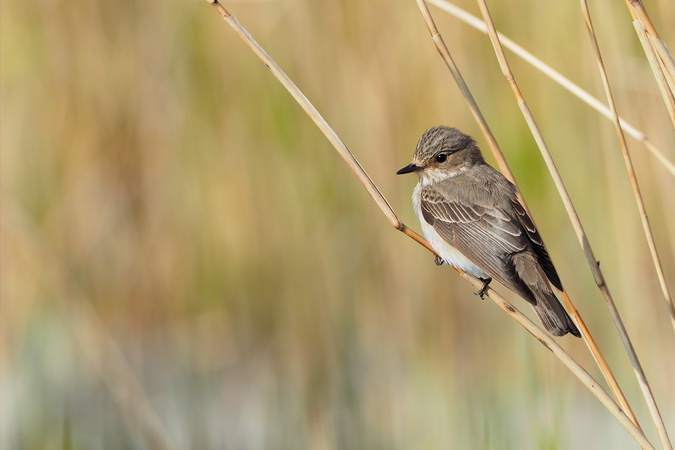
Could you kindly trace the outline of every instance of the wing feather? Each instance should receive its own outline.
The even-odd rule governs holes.
[[[512,201],[513,208],[519,221],[529,240],[540,264],[550,282],[559,290],[563,290],[561,281],[539,234],[532,220],[517,199],[513,198]]]
[[[493,278],[518,293],[531,303],[537,303],[529,289],[518,274],[511,256],[527,249],[527,241],[519,221],[510,218],[503,210],[476,205],[466,205],[456,201],[447,200],[430,188],[422,190],[421,207],[423,216],[441,237],[469,258]]]

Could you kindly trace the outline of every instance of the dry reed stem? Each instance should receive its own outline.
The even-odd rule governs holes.
[[[673,75],[674,67],[672,67],[673,63],[672,57],[665,46],[665,44],[662,46],[655,46],[654,41],[658,40],[652,36],[649,37],[650,41],[652,44],[652,48],[654,48],[659,57],[659,61],[661,64],[661,70],[666,74],[667,74],[666,78],[668,83],[671,94],[675,95],[675,75]]]
[[[665,77],[670,79],[670,86],[675,79],[675,61],[671,53],[669,52],[665,43],[660,37],[658,32],[652,22],[641,0],[625,0],[634,21],[636,19],[641,22],[643,28],[649,36],[650,47],[658,54],[664,66]],[[652,67],[656,76],[656,69]]]
[[[656,80],[660,92],[673,124],[675,127],[675,99],[665,76],[660,66],[659,59],[651,45],[649,37],[641,21],[639,20],[634,20],[633,24],[648,61]]]
[[[654,448],[646,438],[643,432],[627,414],[614,402],[606,391],[596,384],[596,380],[584,369],[555,341],[544,331],[492,289],[488,288],[485,294],[519,323],[543,345],[558,357],[593,393],[603,404],[619,421],[633,437],[642,449],[650,449]],[[482,288],[483,282],[465,273],[457,271],[476,288]]]
[[[599,69],[606,95],[612,111],[615,128],[618,136],[621,149],[624,158],[632,188],[635,195],[644,231],[666,304],[674,331],[675,331],[675,311],[672,298],[668,288],[656,247],[637,179],[625,138],[620,125],[618,112],[610,86],[607,73],[605,68],[591,20],[590,14],[586,0],[581,0],[582,11],[589,33],[594,52],[598,62]]]
[[[389,204],[367,174],[328,124],[304,95],[276,63],[227,10],[216,0],[208,0],[223,18],[270,70],[278,80],[301,106],[331,143],[351,169],[393,226],[422,245],[430,251],[436,254],[428,242],[401,222]],[[565,352],[560,345],[555,342],[551,336],[536,325],[491,288],[485,294],[518,322],[541,343],[555,354],[596,397],[643,448],[654,449],[642,432],[601,387],[597,383],[589,373]],[[461,275],[476,287],[481,287],[483,282],[455,268]]]
[[[603,294],[630,360],[639,383],[640,387],[657,429],[660,416],[658,408],[654,408],[656,404],[647,380],[634,348],[599,267],[575,209],[541,133],[516,82],[498,38],[497,33],[485,0],[477,0],[479,8],[488,29],[488,33],[503,73],[512,89],[526,121],[545,160],[553,179],[567,209],[587,258],[597,284]]]
[[[417,0],[417,4],[427,26],[437,50],[441,56],[452,75],[480,129],[487,142],[492,154],[495,159],[500,170],[504,176],[516,186],[516,194],[520,202],[530,216],[532,216],[513,174],[500,147],[462,75],[454,61],[450,52],[435,24],[426,4],[423,0]]]
[[[621,407],[638,429],[642,430],[639,422],[607,362],[580,314],[565,291],[558,291],[564,307],[573,319],[579,330],[581,335],[600,370],[609,386],[610,390],[614,395]]]
[[[609,108],[592,95],[539,59],[503,34],[498,32],[500,42],[507,48],[585,103],[608,119],[612,120],[612,113]],[[649,152],[675,177],[675,164],[666,158],[661,150],[656,147],[646,135],[622,118],[620,118],[621,128],[634,138],[643,143]],[[487,34],[487,27],[482,20],[446,0],[427,0],[432,4],[477,30]]]
[[[615,377],[590,332],[581,318],[569,297],[564,291],[560,291],[563,296],[563,302],[566,308],[580,329],[581,335],[599,368],[613,393],[621,406],[633,421],[639,428],[639,424]],[[445,59],[450,53],[435,25],[426,5],[423,0],[418,0],[417,3],[421,11],[429,30],[433,37],[440,54]],[[464,87],[461,92],[468,91],[468,87]],[[526,206],[521,195],[521,200],[526,208]]]
[[[671,95],[675,95],[675,78],[671,76],[670,77],[670,73],[669,76],[666,76],[666,81],[668,85],[670,92]],[[661,66],[661,70],[663,71],[667,70],[664,63],[664,59],[660,56],[659,61],[659,62]],[[650,41],[654,40],[654,37],[649,37]]]
[[[583,16],[589,35],[607,99],[613,114],[615,127],[626,166],[641,218],[644,231],[666,303],[674,330],[675,330],[675,312],[656,247],[644,204],[625,138],[620,126],[618,113],[601,53],[586,0],[580,0]],[[653,403],[648,405],[663,448],[669,450],[673,449],[664,423],[658,407],[650,390],[644,399]],[[644,388],[650,389],[647,383]]]
[[[675,63],[672,56],[663,41],[659,38],[650,35],[649,39],[652,47],[656,52],[662,65],[661,69],[666,75],[671,92],[671,93],[675,92]]]
[[[509,180],[515,184],[515,179],[501,150],[483,115],[453,59],[438,30],[428,9],[422,0],[417,0],[417,3],[428,27],[436,47],[451,73],[464,97],[471,112],[478,124],[501,171]],[[518,194],[522,201],[522,196],[518,190]]]

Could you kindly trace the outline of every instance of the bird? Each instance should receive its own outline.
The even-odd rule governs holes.
[[[571,335],[581,337],[578,329],[553,292],[551,285],[563,292],[562,283],[532,219],[518,199],[516,186],[485,161],[475,139],[455,128],[444,126],[436,126],[426,130],[417,143],[411,163],[395,172],[399,174],[418,173],[419,179],[412,196],[413,206],[425,237],[440,257],[436,261],[439,265],[445,262],[483,281],[482,288],[475,293],[482,298],[493,279],[519,295],[531,305],[547,331],[556,336]]]

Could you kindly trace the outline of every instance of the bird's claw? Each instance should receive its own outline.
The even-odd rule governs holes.
[[[440,256],[436,255],[435,256],[435,263],[437,266],[441,266],[444,262],[444,261]]]
[[[487,289],[492,279],[492,278],[487,277],[489,278],[483,279],[485,278],[479,278],[483,283],[482,287],[477,291],[473,293],[478,296],[483,300],[484,300],[484,296]]]

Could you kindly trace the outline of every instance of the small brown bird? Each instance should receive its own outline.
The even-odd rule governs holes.
[[[454,128],[439,126],[425,131],[418,143],[411,163],[399,170],[397,174],[416,172],[419,176],[419,182],[413,191],[413,204],[426,238],[444,261],[482,280],[484,286],[476,293],[482,297],[489,283],[494,279],[518,294],[531,304],[546,329],[554,335],[561,336],[570,333],[579,338],[579,331],[554,294],[549,282],[562,291],[562,284],[533,222],[517,198],[515,186],[500,173],[485,162],[475,140]]]

